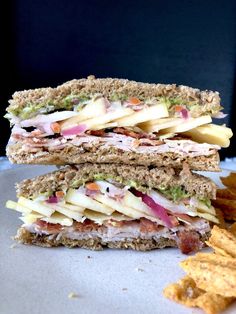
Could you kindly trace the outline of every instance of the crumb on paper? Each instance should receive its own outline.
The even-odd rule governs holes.
[[[88,255],[87,258],[90,259],[93,257]]]
[[[78,294],[74,292],[70,292],[68,295],[69,300],[70,299],[74,299],[79,297],[79,295]]]
[[[138,267],[134,269],[137,271],[140,272],[144,272],[144,269]]]
[[[126,288],[122,288],[122,291],[127,291],[129,289]]]
[[[152,261],[153,260],[149,259],[149,263],[152,263]]]
[[[10,249],[16,248],[17,246],[16,242],[15,244],[14,242],[10,247]]]

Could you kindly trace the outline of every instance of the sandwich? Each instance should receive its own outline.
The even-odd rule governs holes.
[[[100,250],[105,247],[114,248],[131,249],[143,251],[167,247],[179,247],[182,252],[187,253],[199,250],[209,236],[211,225],[219,223],[219,218],[210,200],[216,197],[216,186],[210,179],[190,171],[189,166],[185,163],[181,169],[169,167],[153,167],[109,164],[99,163],[94,164],[86,163],[75,165],[69,165],[59,170],[31,179],[26,179],[17,185],[17,202],[8,200],[5,207],[19,211],[23,222],[17,233],[16,238],[20,243],[51,247],[57,246],[78,247],[96,250]]]
[[[139,165],[158,167],[169,167],[182,169],[182,163],[187,163],[192,170],[219,171],[219,157],[218,152],[221,147],[228,147],[232,131],[224,125],[217,125],[212,122],[212,118],[224,118],[218,92],[206,91],[173,84],[150,84],[120,79],[97,79],[90,75],[87,79],[73,80],[54,88],[42,88],[17,92],[13,96],[8,107],[6,116],[13,127],[7,149],[7,155],[11,162],[29,164],[52,164],[56,165],[92,163]]]

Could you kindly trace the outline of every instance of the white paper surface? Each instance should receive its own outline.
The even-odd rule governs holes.
[[[7,199],[16,200],[14,186],[15,182],[51,171],[55,167],[31,166],[25,166],[19,168],[0,172],[0,200],[1,204],[0,217],[1,226],[0,231],[0,278],[1,282],[0,295],[0,314],[62,314],[66,313],[70,314],[79,313],[85,314],[100,313],[106,314],[141,313],[163,313],[167,314],[202,313],[200,310],[187,308],[170,301],[162,296],[162,290],[170,283],[175,282],[185,274],[177,264],[186,257],[176,249],[169,249],[157,250],[145,253],[141,252],[108,249],[97,252],[81,249],[54,248],[50,249],[17,244],[14,248],[10,248],[14,242],[11,238],[22,222],[18,219],[19,213],[6,209],[4,205]],[[72,292],[79,295],[76,299],[69,299],[68,295]],[[235,305],[223,313],[236,313]],[[214,174],[214,179],[218,180],[219,174]]]

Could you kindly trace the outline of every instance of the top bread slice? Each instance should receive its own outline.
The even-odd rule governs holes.
[[[79,97],[84,97],[96,94],[98,93],[109,99],[116,98],[116,99],[135,96],[142,100],[147,98],[160,97],[173,98],[177,97],[187,102],[194,102],[201,106],[203,113],[206,111],[214,113],[218,112],[221,109],[219,93],[207,90],[201,91],[198,89],[176,84],[153,84],[130,81],[126,79],[108,78],[103,78],[97,79],[92,75],[85,79],[75,79],[65,83],[55,88],[42,88],[20,91],[13,94],[12,98],[9,102],[10,104],[6,110],[16,116],[25,108],[28,106],[37,106],[39,109],[48,106],[47,112],[62,109],[64,109],[65,105],[64,99],[70,95],[75,95]],[[35,110],[35,115],[39,113],[39,110]]]

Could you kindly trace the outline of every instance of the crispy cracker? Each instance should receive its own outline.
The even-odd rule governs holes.
[[[225,309],[235,298],[227,298],[213,293],[209,293],[202,290],[197,287],[193,279],[187,276],[176,283],[172,284],[165,288],[163,292],[165,297],[169,298],[169,299],[181,304],[185,305],[189,307],[198,307],[205,311],[208,314],[216,314]]]
[[[215,225],[211,231],[211,235],[208,241],[206,242],[208,246],[212,247],[217,252],[222,255],[236,258],[236,237],[230,232],[224,229],[220,229],[219,227]]]
[[[225,199],[236,200],[236,189],[234,188],[227,188],[223,189],[218,189],[217,192],[217,198]]]
[[[236,172],[231,172],[229,176],[225,177],[220,177],[221,180],[223,184],[227,187],[236,189]]]
[[[221,228],[225,229],[226,227],[226,225],[223,213],[221,209],[217,208],[215,208],[216,216],[219,222],[218,226]]]
[[[217,198],[217,199],[212,201],[213,206],[220,208],[222,211],[225,219],[228,220],[236,220],[236,200],[222,199],[224,198]]]
[[[236,259],[234,258],[219,255],[208,253],[199,253],[194,256],[187,259],[181,262],[180,265],[195,282],[198,287],[210,293],[214,293],[219,294],[226,297],[236,297]]]
[[[229,227],[229,231],[236,237],[236,223],[234,223]]]
[[[164,291],[164,296],[172,300],[187,306],[190,307],[198,307],[204,310],[208,314],[216,314],[222,311],[231,303],[235,300],[236,294],[236,223],[234,223],[228,231],[217,226],[212,229],[211,236],[206,243],[215,250],[215,253],[199,253],[181,262],[181,267],[187,272],[187,276],[176,283],[168,286]]]
[[[228,257],[232,257],[231,255],[227,253],[224,249],[221,248],[216,245],[213,244],[208,241],[204,242],[210,247],[213,249],[214,249],[215,253],[220,255]]]

